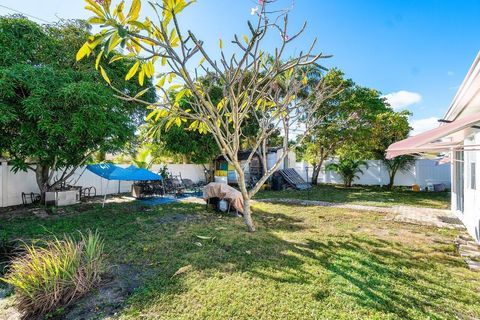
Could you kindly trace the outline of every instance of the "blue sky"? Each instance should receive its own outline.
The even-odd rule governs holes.
[[[292,32],[307,20],[307,29],[300,39],[292,44],[292,51],[305,49],[314,38],[318,39],[317,50],[334,56],[323,63],[328,67],[337,67],[345,71],[346,75],[361,85],[377,89],[390,98],[395,107],[409,109],[413,114],[411,122],[417,132],[434,127],[437,118],[442,117],[480,48],[480,22],[480,0],[328,0],[296,0],[290,15],[290,23]],[[245,21],[250,18],[250,8],[257,6],[254,0],[200,0],[185,11],[181,22],[205,41],[209,50],[216,51],[218,38],[223,38],[226,44],[234,33],[242,34],[247,33]],[[0,0],[0,4],[51,22],[60,18],[87,18],[83,0]],[[0,14],[11,14],[11,10],[0,7]],[[290,5],[291,0],[279,0],[284,7]]]

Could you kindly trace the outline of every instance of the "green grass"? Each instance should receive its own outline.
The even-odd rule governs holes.
[[[414,192],[405,188],[396,188],[391,191],[375,186],[356,186],[348,188],[338,185],[318,185],[309,190],[262,191],[257,194],[256,199],[290,199],[313,200],[340,203],[346,203],[375,206],[388,207],[399,205],[404,205],[422,207],[429,207],[443,209],[448,209],[450,205],[450,192]]]
[[[77,230],[97,229],[104,240],[109,264],[129,264],[148,274],[148,281],[128,299],[127,303],[115,318],[124,319],[389,319],[425,319],[480,318],[480,275],[469,270],[455,251],[453,240],[459,231],[396,223],[387,215],[334,208],[304,207],[258,203],[253,209],[258,231],[253,234],[247,233],[241,219],[204,211],[204,206],[189,204],[176,204],[157,207],[145,207],[129,204],[110,204],[103,210],[97,205],[91,205],[77,213],[44,220],[32,217],[0,219],[0,223],[9,236],[27,239],[43,239]],[[198,220],[162,224],[172,216],[191,215]],[[186,266],[185,272],[175,276],[176,271]],[[202,239],[196,236],[214,237],[214,239]]]

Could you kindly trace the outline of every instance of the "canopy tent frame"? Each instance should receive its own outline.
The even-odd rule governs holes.
[[[102,204],[102,208],[104,208],[105,204],[108,191],[109,181],[111,180],[107,180],[107,184],[106,189],[104,196],[104,198]]]

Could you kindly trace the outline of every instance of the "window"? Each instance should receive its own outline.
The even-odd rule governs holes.
[[[476,190],[476,163],[474,162],[471,163],[470,178],[470,188],[474,190]]]

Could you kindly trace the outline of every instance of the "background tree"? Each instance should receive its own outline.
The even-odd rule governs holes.
[[[224,157],[232,164],[236,172],[240,191],[244,201],[243,217],[249,230],[254,231],[255,227],[251,217],[250,200],[284,160],[289,151],[296,147],[288,144],[290,128],[302,120],[307,134],[322,118],[312,116],[322,107],[323,100],[336,93],[336,88],[330,88],[320,80],[305,98],[301,95],[308,81],[307,72],[298,73],[299,68],[307,69],[324,56],[313,52],[313,45],[293,56],[287,50],[288,45],[300,36],[305,26],[297,33],[289,34],[288,29],[288,11],[273,8],[274,1],[260,1],[253,20],[248,22],[249,35],[234,36],[232,42],[235,46],[230,56],[225,52],[223,40],[219,40],[220,58],[215,60],[205,49],[201,40],[191,31],[183,31],[176,16],[193,1],[178,0],[154,1],[147,2],[155,13],[154,18],[140,19],[141,0],[133,0],[128,12],[124,12],[123,1],[114,7],[110,0],[99,1],[87,0],[87,8],[95,15],[88,21],[100,24],[100,31],[88,40],[77,53],[77,60],[92,55],[97,47],[103,48],[103,54],[96,55],[102,67],[109,61],[103,57],[111,50],[119,46],[123,47],[122,57],[136,56],[137,61],[125,78],[136,77],[142,86],[145,78],[153,77],[157,61],[164,67],[155,84],[161,93],[159,102],[152,104],[118,89],[115,82],[111,82],[116,92],[125,99],[142,102],[152,107],[152,119],[164,121],[166,128],[190,121],[189,129],[211,134]],[[248,190],[244,167],[237,156],[244,136],[244,125],[248,119],[253,119],[259,127],[255,138],[256,144],[251,150],[247,164],[278,127],[284,133],[283,152],[271,169],[266,171],[252,189]],[[215,105],[210,94],[212,85],[201,80],[208,76],[222,89],[222,100]],[[270,33],[276,36],[278,45],[269,56],[265,51],[264,44]],[[191,109],[184,109],[178,104],[184,96],[191,100]],[[175,77],[178,83],[166,87]],[[170,96],[172,92],[177,92],[174,99]],[[280,78],[284,86],[278,86]]]
[[[378,114],[386,112],[390,110],[378,91],[356,85],[351,79],[345,79],[343,72],[337,69],[332,69],[325,76],[323,80],[332,86],[341,88],[341,93],[323,101],[324,107],[319,109],[315,114],[316,117],[323,119],[313,128],[301,147],[301,157],[313,166],[312,177],[312,184],[318,184],[318,177],[325,160],[336,155],[343,149],[343,153],[346,153],[347,149],[354,145],[358,152],[360,149],[367,150],[367,145],[362,146],[365,142],[370,140],[372,126]],[[360,152],[360,159],[366,159],[365,151]],[[344,156],[352,158],[353,154]],[[309,84],[315,85],[315,82]]]
[[[411,114],[407,111],[395,112],[391,111],[377,115],[376,120],[372,128],[372,135],[370,140],[373,144],[373,154],[375,158],[381,160],[388,172],[389,176],[389,182],[387,187],[390,191],[393,187],[396,174],[400,171],[408,171],[415,163],[415,157],[408,155],[404,155],[389,159],[386,158],[386,150],[390,144],[407,138],[411,128],[408,121],[408,118]]]
[[[338,162],[330,163],[326,166],[326,171],[333,171],[340,175],[343,181],[345,187],[351,187],[354,180],[359,178],[359,174],[363,174],[363,170],[360,168],[364,167],[368,170],[368,165],[366,161],[352,158],[340,158]]]
[[[132,162],[135,166],[139,168],[150,169],[154,163],[155,163],[156,159],[154,155],[154,151],[152,149],[152,145],[150,144],[143,144],[142,147],[138,149],[132,158]]]
[[[140,105],[116,99],[95,68],[93,59],[89,59],[82,63],[76,63],[75,58],[76,49],[89,35],[89,26],[83,21],[66,21],[55,25],[41,26],[21,16],[0,17],[0,153],[7,155],[15,170],[33,170],[41,193],[57,187],[71,177],[77,167],[81,165],[96,151],[103,153],[119,150],[134,135],[136,123],[145,116],[145,111]],[[123,81],[124,74],[132,65],[132,61],[125,60],[113,63],[106,68],[110,75],[124,92],[137,92],[140,87],[136,84]],[[154,91],[145,92],[144,98],[151,101],[154,97]]]
[[[153,143],[163,144],[163,149],[171,154],[176,155],[181,157],[183,163],[189,162],[202,165],[210,163],[219,155],[220,151],[214,137],[210,134],[202,134],[190,127],[194,120],[183,121],[180,125],[168,126],[165,122],[159,125],[154,121],[150,121],[151,135]],[[214,104],[218,104],[222,98],[222,92],[220,87],[212,85],[209,95]],[[180,108],[187,110],[192,108],[192,100],[188,97],[183,97],[178,103]],[[176,93],[173,93],[173,99],[175,99]],[[203,81],[212,81],[203,79]]]

